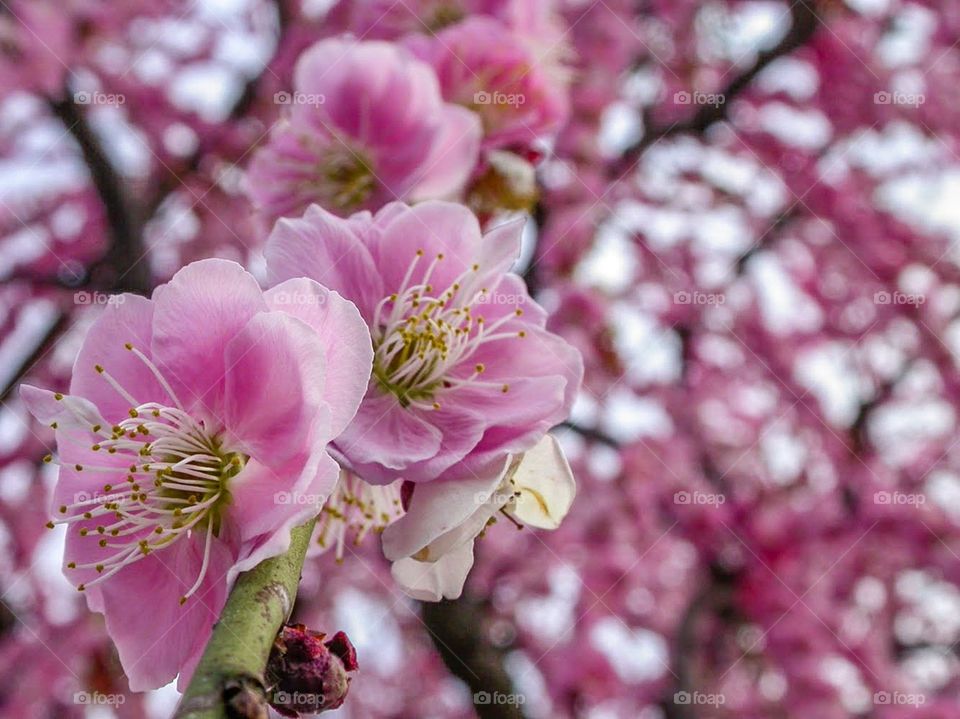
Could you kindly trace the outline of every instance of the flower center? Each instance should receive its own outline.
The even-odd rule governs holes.
[[[467,15],[458,2],[438,2],[427,14],[423,22],[424,28],[432,34],[434,34],[447,27],[455,24],[461,21]]]
[[[139,403],[100,365],[95,370],[132,405],[126,418],[109,428],[95,425],[89,428],[95,440],[90,450],[114,458],[103,466],[77,464],[72,468],[78,472],[104,475],[107,481],[95,491],[75,494],[74,503],[59,506],[60,518],[50,524],[80,525],[76,531],[83,537],[96,533],[105,556],[87,564],[69,563],[69,569],[95,569],[99,576],[77,588],[82,591],[184,536],[200,532],[205,538],[203,563],[195,584],[181,597],[181,604],[198,589],[206,573],[212,540],[220,534],[222,510],[229,502],[228,481],[242,471],[249,457],[225,447],[222,436],[186,412],[152,361],[128,343],[127,348],[147,364],[176,405],[170,406],[155,402]]]
[[[376,179],[371,169],[370,163],[363,154],[344,146],[338,142],[337,146],[324,153],[320,163],[317,182],[319,193],[332,205],[343,210],[352,210],[360,207],[368,200],[376,186]]]
[[[467,361],[483,343],[509,338],[524,338],[525,332],[497,331],[506,323],[523,314],[519,308],[489,324],[474,311],[474,305],[488,302],[488,289],[476,289],[472,276],[479,272],[480,266],[475,264],[452,281],[444,291],[437,293],[430,280],[438,264],[445,260],[440,253],[429,263],[418,283],[412,280],[418,265],[424,263],[424,250],[417,250],[398,291],[382,299],[377,305],[372,326],[374,353],[373,377],[383,389],[395,395],[403,407],[413,406],[425,409],[439,409],[438,394],[440,390],[466,384],[495,387],[504,393],[510,389],[508,385],[478,380],[485,368],[483,364],[475,364],[471,375],[456,378],[451,371]]]

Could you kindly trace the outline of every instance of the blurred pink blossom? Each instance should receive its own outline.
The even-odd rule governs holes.
[[[256,153],[248,172],[247,185],[254,202],[270,218],[299,215],[312,202],[344,216],[361,209],[375,210],[393,200],[456,197],[477,162],[480,125],[474,114],[442,100],[436,78],[430,68],[396,45],[375,41],[362,43],[349,39],[329,39],[316,44],[304,52],[296,64],[292,93],[277,93],[277,101],[289,105],[289,116],[275,127],[268,142]]]

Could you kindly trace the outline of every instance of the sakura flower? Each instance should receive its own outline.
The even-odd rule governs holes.
[[[388,484],[399,478],[419,483],[482,472],[508,455],[530,449],[549,429],[567,417],[583,373],[580,354],[559,337],[545,330],[546,312],[530,298],[522,279],[507,272],[519,253],[523,220],[506,223],[483,235],[474,214],[461,205],[432,200],[412,207],[393,202],[374,216],[361,212],[343,220],[315,205],[301,218],[278,221],[265,249],[271,281],[282,281],[303,273],[354,300],[370,329],[374,348],[373,375],[358,414],[334,445],[338,457],[349,470],[373,484]]]
[[[525,41],[498,21],[488,17],[476,16],[442,30],[435,37],[409,36],[405,42],[415,55],[429,63],[437,73],[444,98],[473,110],[481,117],[484,130],[483,147],[528,146],[536,140],[557,131],[565,120],[569,111],[566,87],[557,70],[556,52],[539,54],[532,43]]]
[[[576,490],[572,472],[555,438],[549,434],[525,454],[508,456],[493,472],[479,476],[415,486],[406,514],[387,528],[383,534],[383,550],[386,558],[393,561],[392,574],[403,590],[412,597],[426,602],[460,597],[466,577],[473,563],[473,542],[502,513],[517,525],[550,530],[557,528],[571,506]]]
[[[311,46],[298,60],[294,75],[294,94],[281,97],[290,103],[290,116],[277,126],[267,144],[257,152],[249,168],[248,189],[263,212],[273,218],[298,215],[311,203],[318,203],[341,215],[362,209],[377,209],[391,200],[454,197],[462,189],[477,161],[481,130],[479,120],[472,112],[443,101],[436,77],[430,67],[392,43],[329,39]]]
[[[321,501],[335,486],[338,470],[325,445],[349,423],[366,387],[371,355],[368,331],[353,304],[309,279],[293,279],[266,292],[237,264],[222,260],[206,260],[184,267],[150,299],[124,294],[92,324],[77,358],[68,395],[24,385],[21,393],[32,414],[55,429],[60,467],[50,525],[67,524],[64,574],[85,593],[89,608],[103,613],[133,690],[161,687],[179,673],[182,686],[191,675],[236,575],[288,548],[290,529],[316,514]]]

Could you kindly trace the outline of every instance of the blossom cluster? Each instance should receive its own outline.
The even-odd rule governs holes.
[[[518,708],[535,716],[943,719],[957,715],[960,593],[958,289],[956,212],[960,14],[954,4],[924,0],[637,2],[630,0],[248,0],[244,2],[5,0],[0,29],[0,376],[0,715],[167,719],[177,692],[130,693],[116,647],[131,674],[132,631],[150,632],[156,595],[162,647],[148,652],[168,678],[196,647],[171,619],[207,628],[217,615],[215,575],[282,544],[282,524],[320,513],[292,621],[347,630],[360,658],[343,716],[457,719]],[[255,442],[254,405],[234,406],[236,383],[197,403],[194,384],[169,376],[141,299],[196,260],[230,259],[256,277],[266,308],[247,312],[192,364],[206,369],[270,324],[301,327],[334,292],[357,309],[338,326],[346,341],[325,341],[325,323],[292,348],[278,329],[268,359],[285,367],[248,391],[288,392],[296,377],[319,377],[309,346],[324,344],[324,377],[348,344],[366,357],[370,376],[322,383],[322,396],[277,406],[277,448],[303,441],[297,416],[311,416],[325,447],[292,452],[287,473],[250,503],[242,491],[274,459]],[[119,426],[179,434],[176,402],[127,343],[151,361],[195,423],[223,444],[183,465],[203,476],[140,475],[169,457],[136,458],[135,484],[94,473],[158,437],[95,433],[76,417],[92,409],[71,390],[74,360],[101,316],[138,317],[137,328],[99,344],[117,356],[84,360],[93,409]],[[434,385],[424,355],[392,361],[407,343],[401,324],[420,300],[416,336],[430,347],[475,316],[515,336],[440,356],[455,382]],[[586,373],[570,417],[551,437],[534,428],[555,421],[543,406],[560,396],[540,343],[544,327],[580,351]],[[527,211],[519,260],[497,292],[443,298],[467,268],[501,266],[487,251],[517,241],[510,220]],[[84,601],[120,596],[122,574],[142,572],[171,555],[183,561],[137,592],[139,613],[105,623]],[[436,249],[430,232],[393,233],[441,214],[471,238],[462,254]],[[387,432],[356,431],[380,405],[408,439],[381,457]],[[61,470],[84,483],[49,506],[60,462],[74,455],[84,469]],[[126,513],[134,493],[148,495],[123,528],[94,500],[77,520],[75,504],[100,498]],[[126,556],[115,546],[156,518],[146,557]],[[338,703],[347,662],[322,675],[333,684],[299,699]],[[209,310],[174,313],[188,334],[213,332]],[[350,395],[359,409],[336,437],[321,428]],[[26,398],[48,422],[31,419],[16,390],[21,378],[71,400],[34,393]],[[231,509],[251,506],[263,522],[237,537]],[[223,468],[241,496],[224,502],[207,479]],[[569,465],[579,494],[556,531],[513,531],[511,524],[552,529],[570,498]],[[530,512],[550,475],[549,517]],[[523,375],[504,375],[500,353],[525,361]],[[296,708],[301,687],[284,684],[277,704]],[[327,473],[313,483],[291,473],[314,462]],[[410,602],[457,592],[469,567],[461,602]],[[61,572],[64,537],[83,554]],[[519,424],[519,396],[533,397],[531,421]],[[173,526],[177,499],[198,524]],[[128,413],[149,401],[162,405],[160,418]],[[328,250],[348,245],[353,267]],[[52,451],[58,432],[76,447]],[[300,283],[267,298],[286,279]],[[156,290],[153,317],[167,300]],[[128,370],[153,386],[130,384]]]
[[[186,265],[148,298],[120,294],[94,319],[77,354],[67,393],[22,385],[20,394],[31,414],[55,432],[59,470],[48,527],[66,526],[64,571],[94,611],[103,613],[132,690],[156,689],[178,675],[181,689],[189,680],[237,575],[289,549],[291,529],[318,517],[316,547],[336,545],[338,555],[372,529],[384,531],[384,550],[399,586],[414,598],[458,598],[473,562],[473,540],[500,516],[533,528],[556,529],[576,494],[572,472],[550,430],[568,417],[582,377],[580,352],[546,328],[547,314],[529,295],[522,279],[510,271],[520,254],[524,219],[499,213],[484,223],[462,202],[487,150],[520,152],[545,139],[563,117],[564,84],[541,74],[527,45],[498,20],[477,16],[427,38],[364,41],[347,34],[320,40],[301,52],[276,125],[251,160],[244,186],[265,229],[266,289],[237,262],[206,258]],[[511,91],[530,99],[509,108],[488,107],[473,95]],[[449,43],[471,60],[471,75],[452,71]],[[153,606],[150,621],[143,621],[142,602]],[[495,78],[489,90],[475,78]]]

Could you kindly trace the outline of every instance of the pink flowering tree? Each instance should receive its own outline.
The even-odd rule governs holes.
[[[383,0],[117,3],[9,0],[0,6],[0,400],[0,716],[86,717],[91,706],[120,718],[299,716],[334,709],[349,717],[950,718],[960,702],[960,469],[958,459],[960,260],[956,250],[960,12],[950,4],[915,0],[631,2],[624,0]]]

